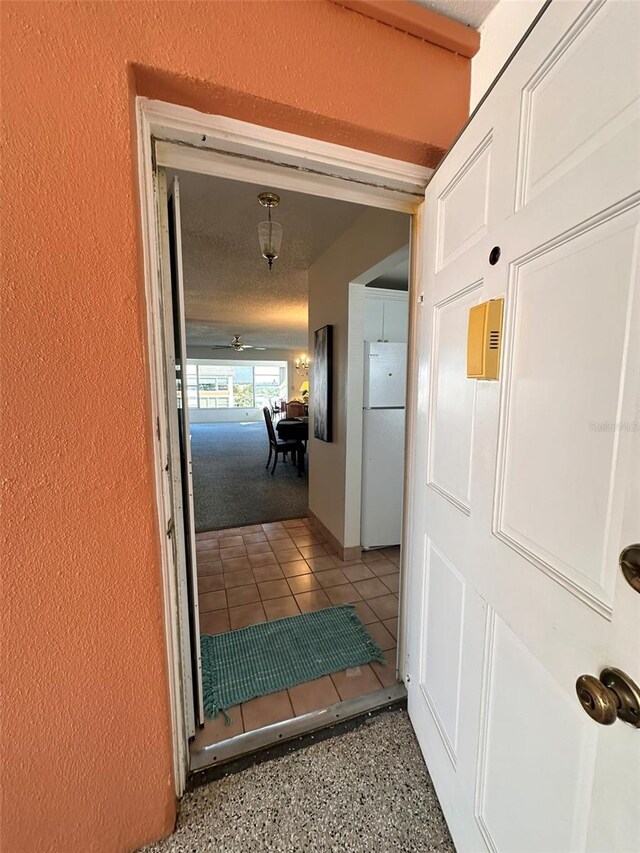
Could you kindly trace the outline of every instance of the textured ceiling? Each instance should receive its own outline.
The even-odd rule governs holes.
[[[418,4],[427,7],[445,16],[477,29],[500,0],[412,0]]]
[[[183,172],[172,172],[179,176],[182,218],[183,258],[188,343],[195,345],[227,344],[235,333],[241,335],[244,343],[271,348],[307,348],[308,296],[307,292],[308,268],[366,208],[360,205],[245,183]],[[280,206],[273,212],[273,219],[283,225],[281,256],[275,261],[271,272],[260,253],[257,234],[258,223],[266,218],[266,211],[257,202],[257,193],[268,189],[277,191],[281,198]]]

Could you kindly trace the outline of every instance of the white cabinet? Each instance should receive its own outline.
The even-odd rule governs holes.
[[[384,301],[379,298],[371,298],[367,296],[365,299],[364,320],[364,341],[375,342],[383,340],[384,320]]]
[[[364,323],[364,340],[371,342],[387,341],[392,342],[406,343],[408,339],[408,294],[404,292],[391,291],[378,289],[366,291],[365,298]]]
[[[384,299],[384,309],[383,340],[390,342],[407,342],[408,338],[408,299],[406,295],[402,298],[388,299]]]

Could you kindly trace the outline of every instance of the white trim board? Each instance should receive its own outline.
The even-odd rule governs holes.
[[[223,117],[200,113],[192,109],[139,97],[136,101],[138,168],[147,322],[149,377],[151,392],[151,430],[153,435],[156,506],[160,544],[166,644],[168,664],[175,789],[178,797],[184,792],[189,765],[189,748],[181,697],[180,633],[177,599],[177,573],[166,533],[171,516],[171,502],[166,467],[170,455],[167,398],[165,381],[159,265],[160,250],[156,212],[156,169],[158,165],[263,184],[267,175],[282,188],[414,214],[421,210],[425,188],[434,170],[365,152]],[[409,300],[415,299],[417,279],[413,274]],[[412,241],[418,236],[415,219],[412,225]],[[403,557],[403,573],[409,568]]]
[[[154,141],[156,165],[263,185],[268,181],[281,188],[404,212],[412,212],[422,201],[426,185],[434,173],[433,169],[330,143],[267,128],[225,117],[203,114],[189,108],[138,98],[138,114]]]

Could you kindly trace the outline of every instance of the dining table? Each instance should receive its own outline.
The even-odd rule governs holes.
[[[296,446],[295,450],[298,472],[298,476],[303,476],[305,469],[305,461],[306,443],[308,439],[308,417],[298,417],[296,418],[283,418],[278,421],[275,426],[279,438],[284,441],[296,441]]]

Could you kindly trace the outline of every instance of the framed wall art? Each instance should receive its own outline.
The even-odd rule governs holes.
[[[332,442],[332,397],[333,375],[333,325],[327,325],[315,331],[314,336],[313,391],[314,437],[326,442]]]

